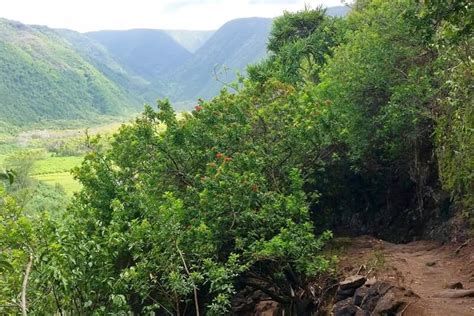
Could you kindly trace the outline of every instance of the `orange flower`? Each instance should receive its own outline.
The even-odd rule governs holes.
[[[202,106],[198,105],[195,106],[195,111],[198,112],[202,110],[203,109]]]
[[[219,159],[221,159],[223,156],[223,154],[219,152],[216,154],[216,158]]]
[[[230,157],[225,157],[224,160],[226,162],[232,161],[232,158]]]

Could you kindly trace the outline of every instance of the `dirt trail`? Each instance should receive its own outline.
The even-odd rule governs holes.
[[[407,244],[393,244],[369,237],[354,238],[348,251],[352,269],[361,270],[369,276],[375,276],[379,279],[385,279],[412,290],[421,298],[407,307],[403,314],[407,316],[448,316],[467,315],[474,316],[474,297],[455,298],[439,297],[443,291],[446,291],[448,285],[457,282],[461,282],[464,289],[474,289],[474,241],[471,242],[459,249],[459,245],[451,244],[441,245],[431,241],[418,241]]]

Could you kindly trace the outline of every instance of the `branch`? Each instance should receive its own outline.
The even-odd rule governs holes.
[[[25,271],[25,273],[22,285],[21,298],[21,303],[22,315],[25,316],[27,315],[27,302],[26,295],[29,278],[33,262],[33,255],[30,254],[27,265]]]
[[[213,74],[214,80],[220,83],[225,87],[232,89],[236,92],[240,91],[239,90],[239,89],[235,87],[230,83],[224,81],[219,78],[219,74],[217,70],[217,68],[220,66],[216,64],[213,69]],[[227,73],[228,68],[224,66],[224,71],[226,75]]]
[[[247,285],[248,285],[259,290],[260,290],[268,295],[273,299],[278,302],[284,305],[286,305],[291,302],[288,298],[279,294],[275,291],[270,290],[272,287],[270,283],[266,281],[260,279],[256,277],[246,277],[243,282]]]
[[[196,312],[196,316],[200,316],[198,299],[197,288],[193,281],[193,287],[194,297]],[[190,272],[185,261],[183,254],[179,248],[177,244],[176,246],[183,263],[185,270],[188,275],[188,277],[190,276]]]

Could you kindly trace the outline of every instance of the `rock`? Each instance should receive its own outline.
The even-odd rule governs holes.
[[[343,292],[346,295],[350,293],[350,289],[354,290],[354,296],[338,301],[333,307],[333,315],[338,316],[367,316],[396,315],[402,311],[406,306],[419,297],[411,291],[404,288],[395,286],[387,282],[371,280],[370,285],[362,285],[355,289],[353,284],[361,284],[361,280],[358,278],[356,283],[353,277],[351,280],[347,280],[346,284],[351,284],[352,288],[348,288],[342,289],[341,285],[338,294],[342,296]]]
[[[355,288],[349,288],[345,289],[338,289],[337,293],[336,291],[335,302],[338,302],[343,300],[349,297],[352,297],[354,294],[356,290]]]
[[[364,299],[368,294],[368,290],[370,289],[366,286],[361,286],[363,287],[360,287],[356,290],[354,295],[353,298],[354,304],[357,306],[361,306],[362,302],[363,303]]]
[[[356,312],[355,316],[370,316],[370,313],[367,311],[360,309]]]
[[[470,297],[474,297],[474,289],[450,289],[443,291],[436,295],[434,296],[436,297],[449,298],[457,298]]]
[[[353,289],[357,288],[361,286],[366,282],[366,278],[363,276],[358,275],[354,275],[345,279],[345,280],[339,283],[339,288],[342,290],[349,289]]]
[[[419,297],[411,291],[401,288],[397,287],[393,287],[388,291],[380,298],[375,307],[371,315],[396,315],[402,311],[405,306],[417,298]]]
[[[360,309],[356,306],[353,303],[353,302],[352,298],[347,298],[347,299],[337,302],[333,307],[333,315],[336,316],[355,316],[356,314]]]
[[[454,283],[450,283],[446,285],[446,288],[449,289],[463,289],[463,284],[460,282],[452,282]]]
[[[364,310],[370,312],[374,310],[380,297],[381,296],[376,293],[371,295],[370,292],[368,295],[364,297],[361,303],[361,305],[360,307]]]
[[[385,295],[390,289],[394,287],[394,286],[386,282],[380,281],[376,281],[369,289],[369,295]]]
[[[233,314],[245,314],[250,313],[254,310],[257,303],[261,301],[271,301],[271,298],[265,293],[259,290],[256,291],[250,288],[246,288],[238,292],[233,298],[231,302]]]
[[[430,262],[426,262],[426,266],[431,267],[437,264],[436,263],[435,261],[428,261]]]
[[[387,295],[383,297],[378,301],[378,302],[372,313],[372,315],[397,315],[398,311],[401,311],[402,307],[406,305],[403,301],[401,301],[394,299],[391,295]]]

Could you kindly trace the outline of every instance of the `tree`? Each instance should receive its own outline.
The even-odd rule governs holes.
[[[275,20],[268,41],[267,47],[270,54],[269,58],[258,64],[249,67],[248,72],[251,80],[257,82],[262,82],[270,78],[295,85],[300,85],[306,82],[311,83],[317,83],[319,80],[319,72],[326,62],[327,58],[332,54],[332,48],[336,46],[341,39],[341,33],[343,33],[344,23],[341,19],[329,17],[325,15],[325,10],[321,8],[313,9],[306,7],[305,9],[295,13],[286,12],[280,17]]]
[[[307,146],[311,135],[302,130],[288,131],[295,124],[311,124],[300,111],[309,112],[297,100],[289,86],[277,85],[267,94],[258,97],[252,87],[236,95],[224,93],[212,101],[203,103],[191,114],[178,121],[168,101],[160,101],[158,113],[147,107],[144,114],[131,125],[123,126],[107,151],[99,147],[87,156],[82,166],[76,173],[84,188],[73,204],[75,222],[69,231],[78,238],[72,245],[82,244],[85,235],[89,243],[98,243],[85,253],[90,265],[82,273],[88,278],[74,284],[84,287],[84,300],[92,311],[103,306],[107,311],[128,310],[137,313],[148,311],[164,311],[181,314],[193,307],[197,311],[220,314],[229,310],[231,297],[241,285],[263,288],[275,299],[288,306],[299,299],[291,294],[304,286],[306,277],[328,269],[330,262],[318,253],[331,234],[327,232],[318,237],[314,235],[309,216],[306,196],[302,190],[305,169],[317,148]],[[248,101],[255,95],[259,107]],[[166,123],[166,130],[162,131],[161,125]]]

